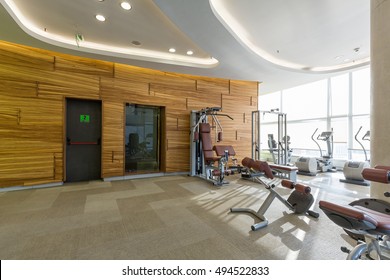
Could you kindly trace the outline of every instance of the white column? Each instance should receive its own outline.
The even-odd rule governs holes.
[[[371,0],[371,143],[371,166],[380,165],[386,165],[390,166],[390,19],[390,0]],[[383,193],[390,190],[390,184],[371,183],[371,197],[390,201],[390,199],[384,197]]]

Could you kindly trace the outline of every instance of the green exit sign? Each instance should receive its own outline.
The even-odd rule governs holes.
[[[90,115],[80,115],[80,123],[89,123],[90,121]]]

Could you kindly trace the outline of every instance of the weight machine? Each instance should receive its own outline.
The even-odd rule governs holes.
[[[278,128],[277,139],[274,138],[273,134],[268,134],[268,144],[275,164],[269,164],[275,176],[296,182],[296,175],[299,168],[289,165],[290,158],[292,151],[289,146],[290,142],[290,138],[287,134],[287,114],[279,112],[279,109],[273,109],[269,111],[252,111],[252,158],[255,160],[261,160],[261,135],[260,131],[261,121],[261,116],[268,114],[272,114],[276,115],[278,120],[277,123]],[[243,174],[246,177],[251,177],[255,175],[250,172]]]
[[[264,116],[266,114],[273,114],[277,115],[278,121],[278,128],[277,139],[275,139],[275,144],[273,148],[274,155],[276,153],[274,164],[287,165],[288,161],[288,157],[287,146],[288,146],[287,139],[287,117],[285,113],[279,112],[279,109],[272,109],[269,111],[252,111],[252,157],[256,160],[260,160],[261,146],[261,135],[260,130],[261,116]],[[272,134],[272,139],[268,139],[273,141],[274,139]]]
[[[199,177],[208,180],[218,187],[228,183],[224,177],[233,174],[237,171],[240,172],[240,167],[236,165],[235,152],[233,147],[229,145],[213,145],[211,138],[212,129],[215,128],[215,142],[219,142],[222,141],[223,135],[222,127],[218,119],[218,116],[228,117],[229,119],[234,120],[229,115],[220,113],[221,109],[220,107],[213,107],[209,108],[206,108],[199,111],[192,111],[190,117],[191,126],[190,169],[190,175]],[[232,165],[228,167],[229,157],[232,157]],[[209,118],[213,121],[210,125]]]

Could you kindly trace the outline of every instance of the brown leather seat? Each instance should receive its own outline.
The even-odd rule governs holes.
[[[377,226],[376,229],[382,231],[387,232],[385,231],[390,232],[390,215],[388,214],[381,213],[374,210],[369,209],[362,206],[354,206],[354,208],[356,208],[364,213],[365,213],[366,218],[368,216],[370,217],[377,222]]]
[[[326,214],[330,219],[340,226],[350,229],[360,230],[364,230],[368,232],[372,232],[386,234],[390,233],[390,215],[366,208],[362,206],[340,205],[332,203],[328,201],[320,201],[319,206]]]
[[[215,156],[214,152],[210,133],[211,131],[210,124],[208,123],[201,123],[199,124],[199,128],[202,144],[202,148],[205,161],[207,165],[209,165],[214,162],[219,160],[220,158],[219,156]]]

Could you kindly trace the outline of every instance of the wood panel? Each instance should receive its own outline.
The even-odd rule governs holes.
[[[166,147],[166,155],[167,159],[166,164],[166,172],[179,172],[188,171],[190,167],[190,138],[189,131],[169,131],[168,129],[166,139],[167,142]]]
[[[115,102],[103,101],[103,122],[102,141],[103,145],[102,150],[102,176],[103,178],[115,176],[120,176],[124,175],[124,103]]]
[[[125,80],[139,82],[150,83],[154,81],[156,76],[164,75],[163,74],[163,72],[156,70],[127,65],[119,64],[115,64],[114,75],[115,78],[123,79]]]
[[[70,72],[59,70],[54,71],[56,72],[50,73],[41,73],[43,76],[38,81],[38,95],[56,95],[68,97],[91,99],[100,99],[100,79],[98,76],[81,74],[77,74]]]
[[[149,83],[141,82],[130,81],[119,78],[106,78],[102,77],[100,81],[101,89],[101,99],[114,102],[126,102],[132,99],[136,96],[140,99],[144,99],[150,95],[149,91],[149,87],[150,87]]]
[[[26,68],[30,68],[42,70],[54,70],[54,55],[44,51],[23,46],[4,42],[0,41],[0,65],[11,65]]]
[[[258,91],[259,83],[257,82],[249,81],[245,81],[231,80],[230,83],[230,94],[236,96],[252,96],[257,97],[258,95]]]
[[[0,41],[0,187],[19,185],[24,186],[41,183],[64,181],[64,102],[67,97],[85,99],[102,100],[103,123],[102,134],[102,178],[124,175],[124,113],[125,103],[130,103],[157,106],[162,107],[161,170],[165,172],[189,172],[190,124],[190,111],[210,107],[222,107],[224,113],[231,115],[234,120],[220,118],[224,133],[223,144],[233,145],[239,158],[250,155],[251,112],[257,109],[258,82],[248,81],[237,81],[172,73],[126,65],[83,58],[12,44]]]
[[[55,56],[55,70],[61,70],[66,72],[77,73],[101,76],[114,77],[114,63],[89,59],[67,55]]]
[[[206,79],[198,79],[196,85],[197,91],[202,92],[210,93],[210,92],[222,94],[229,94],[230,92],[230,84],[229,80],[217,79],[208,79],[204,78]]]
[[[0,79],[0,95],[5,96],[15,96],[16,92],[18,97],[36,97],[38,94],[38,83],[36,82],[19,80],[19,81],[8,80]]]
[[[0,95],[0,119],[1,123],[0,128],[0,186],[27,185],[32,184],[56,182],[63,181],[63,162],[62,158],[63,144],[63,110],[62,103],[48,99],[35,97],[23,97],[23,90],[21,94],[22,97],[5,95]],[[18,90],[12,91],[10,86],[9,91],[18,96]]]
[[[188,98],[187,103],[187,107],[190,111],[193,110],[200,110],[207,107],[222,107],[222,95],[221,93],[209,92],[211,93],[203,92],[197,92],[196,94]]]

